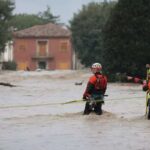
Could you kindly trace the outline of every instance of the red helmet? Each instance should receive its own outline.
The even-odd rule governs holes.
[[[99,63],[94,63],[91,67],[92,72],[95,73],[100,72],[102,69],[102,65]]]

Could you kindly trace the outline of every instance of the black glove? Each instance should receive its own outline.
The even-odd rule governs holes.
[[[87,101],[87,100],[86,96],[83,96],[82,100],[83,98],[83,101]]]

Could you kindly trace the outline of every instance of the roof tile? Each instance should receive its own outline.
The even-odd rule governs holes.
[[[51,23],[47,23],[49,24],[40,25],[36,25],[32,27],[22,30],[14,32],[14,37],[21,37],[19,38],[23,37],[21,38],[26,37],[70,37],[71,33],[66,27],[65,29],[62,25],[58,25]]]

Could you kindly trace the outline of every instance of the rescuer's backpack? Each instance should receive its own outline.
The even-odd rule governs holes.
[[[101,75],[96,75],[95,89],[100,90],[106,89],[107,84],[107,80],[105,76]]]

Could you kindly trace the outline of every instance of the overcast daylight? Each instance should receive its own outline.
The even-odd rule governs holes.
[[[150,150],[149,146],[150,136],[150,0],[0,0],[0,150],[104,150]]]
[[[68,24],[68,21],[73,17],[73,13],[75,13],[82,8],[82,5],[87,4],[90,2],[101,2],[106,0],[38,0],[34,1],[30,0],[15,0],[15,3],[16,7],[14,11],[16,13],[36,13],[41,12],[45,10],[46,10],[47,6],[50,6],[52,14],[56,16],[60,16],[60,21],[63,23]]]

